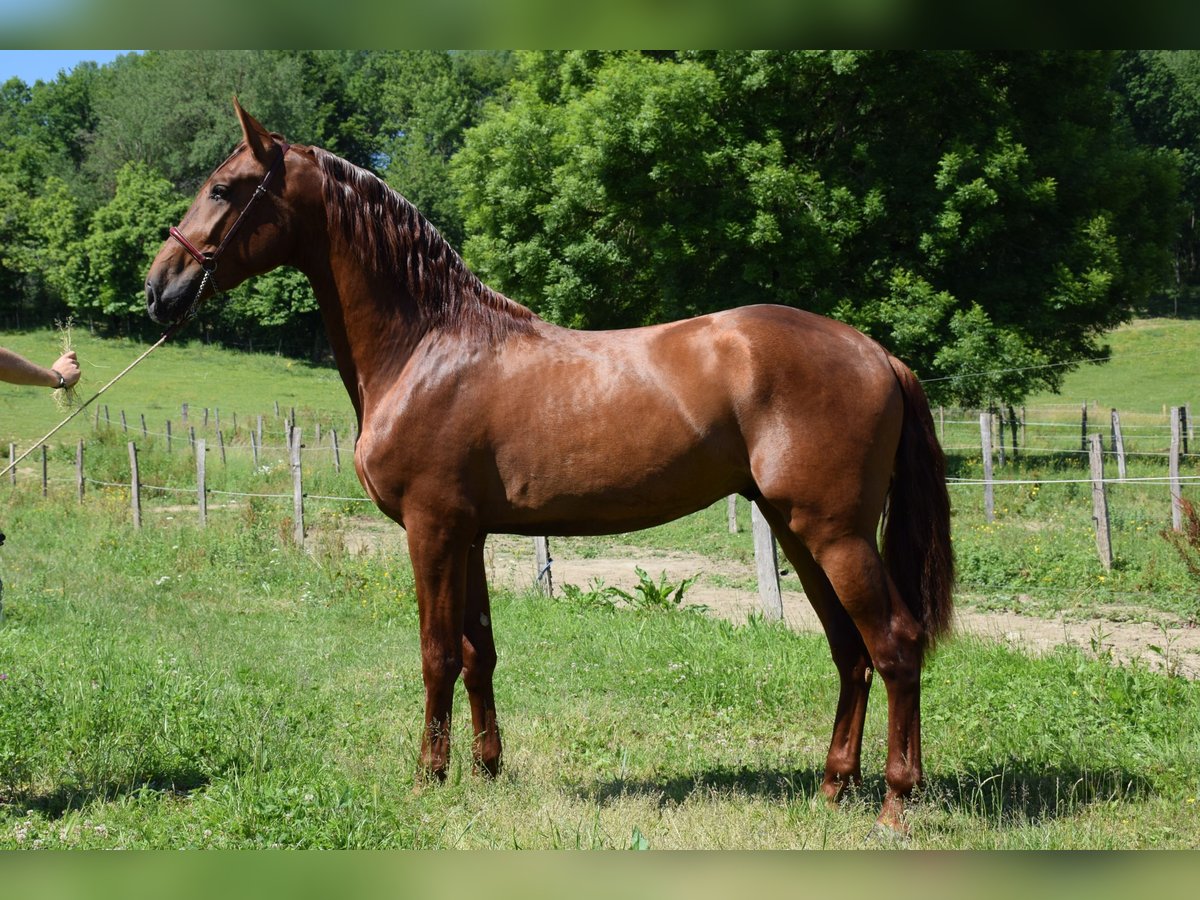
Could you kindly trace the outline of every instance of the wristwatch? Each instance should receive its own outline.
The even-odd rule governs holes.
[[[59,382],[55,389],[62,389],[66,387],[65,378],[58,370],[52,368],[51,370],[54,374],[58,376]]]

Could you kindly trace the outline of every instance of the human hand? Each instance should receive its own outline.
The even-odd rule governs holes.
[[[70,387],[77,383],[81,376],[81,372],[75,351],[67,351],[53,364],[52,369],[61,374],[64,382],[64,387]]]

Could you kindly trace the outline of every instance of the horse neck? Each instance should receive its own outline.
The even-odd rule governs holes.
[[[396,381],[424,340],[446,345],[494,345],[512,333],[532,330],[536,318],[530,311],[483,285],[455,252],[411,204],[375,176],[323,151],[314,150],[321,185],[308,193],[321,201],[313,206],[305,258],[297,262],[313,284],[344,382],[361,416],[373,397],[382,396]]]
[[[356,410],[361,428],[365,409],[393,383],[411,358],[422,337],[411,313],[406,314],[403,303],[389,302],[389,293],[379,280],[360,268],[322,259],[304,270],[312,285],[331,347],[344,385]]]

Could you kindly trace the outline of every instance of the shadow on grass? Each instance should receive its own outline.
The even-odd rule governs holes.
[[[95,801],[108,802],[122,798],[134,797],[146,792],[162,795],[183,796],[209,785],[211,778],[197,771],[184,771],[149,774],[144,779],[103,782],[92,784],[60,784],[49,790],[18,789],[0,796],[0,801],[18,810],[33,810],[41,813],[51,820],[58,819],[70,812],[84,809]]]
[[[1013,763],[990,772],[930,774],[916,801],[946,812],[992,823],[1040,822],[1074,815],[1092,803],[1139,800],[1153,795],[1153,786],[1146,777],[1121,770],[1057,769]],[[795,770],[736,768],[717,768],[692,775],[666,776],[656,779],[619,779],[599,782],[579,790],[580,796],[606,806],[624,797],[656,798],[660,807],[676,806],[695,796],[735,794],[772,802],[789,803],[819,798],[823,772],[814,768]],[[846,799],[875,809],[882,804],[886,786],[881,774],[867,778]]]

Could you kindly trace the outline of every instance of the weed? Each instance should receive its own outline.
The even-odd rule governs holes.
[[[691,576],[676,584],[670,582],[665,571],[660,574],[660,579],[656,582],[640,567],[634,567],[639,582],[634,586],[633,593],[613,586],[606,590],[632,608],[642,610],[671,610],[680,609],[701,610],[698,606],[683,607],[682,602],[687,589],[697,580],[698,576]]]
[[[603,580],[599,578],[592,578],[587,588],[583,588],[571,583],[561,585],[562,598],[566,602],[577,606],[601,608],[612,610],[617,606],[612,589],[605,586]]]
[[[1189,616],[1189,623],[1195,625],[1200,614],[1200,513],[1188,499],[1182,498],[1183,530],[1177,531],[1164,529],[1161,534],[1177,552],[1189,572],[1196,581],[1197,591],[1194,603]]]

